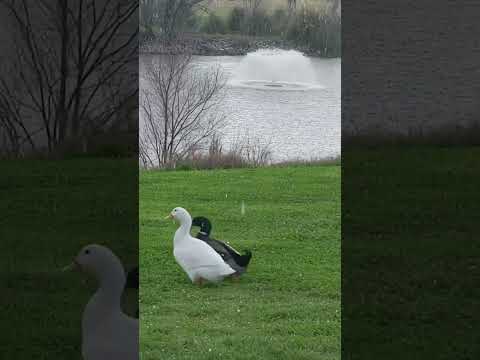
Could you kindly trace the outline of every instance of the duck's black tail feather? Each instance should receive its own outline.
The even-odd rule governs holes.
[[[126,281],[125,288],[139,289],[139,267],[137,266],[128,272]]]
[[[223,245],[223,247],[230,255],[238,265],[242,267],[246,267],[250,261],[252,254],[249,250],[244,251],[243,255],[227,243],[222,242],[217,240],[213,240]]]
[[[238,258],[238,265],[242,266],[243,267],[247,267],[252,257],[252,252],[249,250],[245,250],[243,255]]]

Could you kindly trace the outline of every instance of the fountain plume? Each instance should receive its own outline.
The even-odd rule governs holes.
[[[316,74],[310,59],[298,51],[294,50],[268,49],[261,49],[254,52],[248,53],[240,63],[233,77],[232,81],[232,85],[245,86],[259,88],[264,88],[284,90],[302,90],[320,86],[316,80]]]

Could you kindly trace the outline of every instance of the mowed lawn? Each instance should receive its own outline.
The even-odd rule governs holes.
[[[140,298],[142,359],[196,359],[263,360],[340,359],[340,166],[313,166],[301,167],[203,171],[145,171],[140,173],[140,245],[141,281]],[[253,256],[248,273],[237,283],[227,280],[219,285],[211,285],[201,288],[194,286],[176,263],[173,256],[173,235],[178,225],[163,219],[176,206],[185,207],[194,216],[204,215],[213,222],[212,237],[229,241],[235,248],[252,250]],[[245,205],[245,214],[241,214],[242,201]]]
[[[342,151],[343,172],[342,247],[343,318],[342,345],[344,359],[476,359],[480,353],[480,333],[477,329],[480,309],[480,268],[479,264],[480,202],[479,180],[480,174],[480,147],[410,145],[361,148],[343,146]]]

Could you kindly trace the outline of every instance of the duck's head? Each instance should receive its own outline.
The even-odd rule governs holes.
[[[196,226],[200,227],[200,232],[208,236],[209,235],[210,235],[212,227],[211,222],[205,217],[200,217],[202,216],[193,218],[192,222],[192,226]]]
[[[115,280],[120,283],[125,282],[125,275],[123,267],[119,259],[111,250],[104,246],[94,244],[83,247],[74,259],[71,265],[67,266],[64,270],[79,270],[93,276],[101,282],[105,280],[111,281]]]
[[[187,210],[184,210],[186,209],[179,207],[175,207],[171,212],[166,218],[167,219],[172,219],[180,223],[181,224],[183,224],[189,221],[191,222],[191,217]]]

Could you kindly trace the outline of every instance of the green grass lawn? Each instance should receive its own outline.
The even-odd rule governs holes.
[[[340,166],[316,166],[233,170],[163,172],[157,171],[140,172],[140,240],[141,284],[140,295],[142,359],[196,359],[262,360],[340,359]],[[226,240],[239,249],[252,249],[253,257],[248,272],[237,284],[228,280],[221,284],[198,288],[190,282],[173,257],[173,236],[177,226],[170,221],[161,220],[176,206],[183,206],[195,216],[201,215],[209,217],[213,224],[213,237]],[[240,212],[242,200],[246,204],[244,217]]]
[[[361,148],[342,147],[342,264],[342,359],[476,359],[480,353],[480,333],[477,326],[480,310],[480,268],[479,264],[480,244],[479,240],[480,214],[479,209],[480,147],[411,146]]]
[[[109,246],[127,266],[138,263],[137,191],[138,163],[133,160],[77,159],[61,161],[0,161],[0,334],[0,354],[2,359],[80,359],[81,318],[84,307],[96,288],[93,281],[83,284],[84,276],[76,273],[62,273],[59,269],[69,264],[81,247],[90,243],[97,243]],[[127,294],[131,302],[124,308],[131,313],[136,309],[136,293]]]

